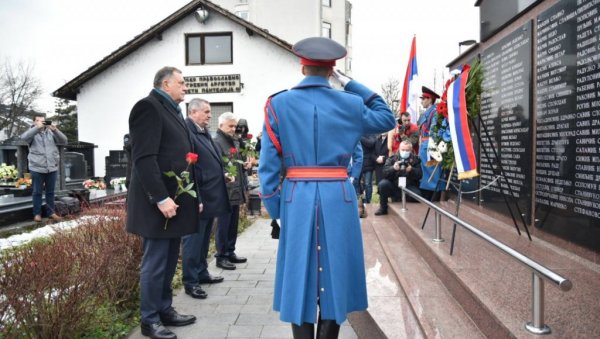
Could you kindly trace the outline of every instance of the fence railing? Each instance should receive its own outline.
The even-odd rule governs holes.
[[[569,291],[572,287],[572,282],[567,278],[563,277],[539,263],[480,230],[461,219],[438,206],[405,188],[402,188],[402,211],[406,211],[406,194],[410,195],[414,199],[426,205],[435,212],[436,228],[434,242],[438,242],[443,241],[441,234],[441,216],[445,216],[456,224],[464,228],[508,255],[532,271],[532,321],[526,323],[525,328],[530,332],[536,334],[547,334],[551,333],[550,327],[544,323],[544,280],[548,281],[563,291]]]

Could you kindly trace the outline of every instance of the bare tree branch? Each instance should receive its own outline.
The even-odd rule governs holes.
[[[0,130],[5,130],[6,137],[9,138],[20,133],[23,129],[20,123],[21,119],[27,117],[27,112],[33,109],[33,105],[42,93],[42,88],[39,80],[33,75],[34,71],[34,67],[30,64],[20,61],[15,64],[7,58],[0,67],[0,104],[4,105],[5,111],[0,120]]]
[[[381,86],[382,96],[392,111],[396,114],[399,106],[400,94],[401,89],[400,88],[400,80],[392,78],[389,78],[387,82],[386,82]]]

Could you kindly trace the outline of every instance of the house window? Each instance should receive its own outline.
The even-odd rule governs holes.
[[[247,21],[249,20],[249,15],[248,11],[236,11],[235,15]]]
[[[331,0],[321,0],[322,4],[322,6],[329,7],[331,7]]]
[[[219,116],[226,112],[233,112],[233,103],[229,102],[224,103],[211,103],[211,113],[212,117],[209,124],[209,129],[212,136],[215,136],[218,129],[218,120]]]
[[[331,24],[327,22],[322,22],[322,37],[331,38]]]
[[[186,65],[222,64],[232,64],[232,33],[211,33],[209,34],[186,34]]]

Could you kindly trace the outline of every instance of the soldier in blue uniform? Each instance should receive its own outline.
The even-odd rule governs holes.
[[[434,192],[438,192],[442,190],[442,185],[438,185],[442,171],[441,167],[431,166],[427,166],[426,163],[430,158],[428,154],[429,138],[430,129],[433,125],[432,122],[437,111],[435,102],[440,96],[430,89],[422,85],[422,94],[421,98],[423,107],[425,108],[425,112],[419,117],[417,124],[419,128],[420,142],[419,153],[419,157],[421,160],[422,176],[419,187],[421,191],[421,195],[428,200],[432,200]]]
[[[345,48],[332,40],[325,38],[307,38],[294,45],[293,52],[301,58],[303,80],[290,90],[278,93],[269,98],[265,106],[265,121],[259,167],[261,197],[271,217],[281,219],[281,229],[276,270],[274,298],[274,310],[279,311],[281,320],[292,323],[294,338],[313,338],[315,322],[317,324],[317,338],[336,338],[339,332],[339,325],[345,321],[349,312],[366,310],[367,301],[363,246],[356,196],[347,172],[347,166],[354,150],[362,135],[380,133],[391,130],[395,124],[393,114],[380,96],[359,83],[334,70],[335,61],[347,55]],[[329,82],[331,75],[341,83],[345,91],[334,89]],[[282,163],[286,170],[286,176],[280,186],[279,177]]]

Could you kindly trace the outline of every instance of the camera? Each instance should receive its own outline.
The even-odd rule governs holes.
[[[46,120],[42,123],[45,125],[52,125],[52,121],[50,120]]]
[[[408,166],[408,163],[406,159],[402,159],[397,162],[397,163],[399,167],[399,170],[402,172],[406,171],[406,167]]]

